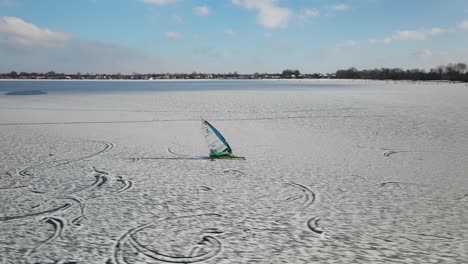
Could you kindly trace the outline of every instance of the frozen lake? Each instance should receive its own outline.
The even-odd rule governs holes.
[[[464,84],[326,80],[298,80],[294,81],[160,81],[155,82],[57,81],[0,81],[0,263],[303,263],[467,263],[468,258],[468,87]],[[207,119],[223,133],[236,155],[245,156],[246,160],[208,160],[208,151],[202,135],[200,118]],[[5,92],[41,90],[49,93],[41,95],[6,96]]]

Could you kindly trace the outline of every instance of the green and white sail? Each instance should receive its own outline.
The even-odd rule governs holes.
[[[228,154],[232,154],[232,150],[231,148],[225,139],[218,130],[207,121],[206,120],[202,120],[202,131],[204,135],[206,141],[211,154],[221,153]]]

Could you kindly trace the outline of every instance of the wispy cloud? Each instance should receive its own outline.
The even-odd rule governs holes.
[[[16,2],[15,2],[11,0],[3,0],[2,2],[1,0],[1,5],[9,7],[16,5]]]
[[[220,61],[224,60],[224,56],[214,48],[212,47],[208,47],[204,46],[202,47],[197,47],[193,50],[195,54],[201,56],[205,59],[215,60]]]
[[[166,31],[165,36],[173,40],[180,40],[185,38],[186,37],[182,34],[175,32],[167,32]]]
[[[0,43],[8,44],[19,47],[31,47],[35,46],[50,47],[60,47],[63,42],[71,39],[71,35],[63,32],[53,31],[47,28],[41,28],[31,23],[29,23],[17,17],[3,16],[5,17],[0,17],[0,32],[4,33],[5,35],[4,39],[0,39]]]
[[[440,35],[452,31],[449,29],[435,27],[434,28],[423,30],[403,30],[395,32],[393,35],[386,37],[382,39],[370,39],[368,43],[375,44],[390,44],[396,41],[421,41],[426,40],[430,37]]]
[[[194,13],[199,16],[206,16],[210,14],[210,10],[208,6],[206,5],[202,5],[204,6],[198,6],[194,8],[193,9]]]
[[[466,55],[461,54],[460,51],[449,52],[445,51],[435,51],[428,49],[423,49],[418,51],[408,54],[408,58],[412,63],[416,65],[420,64],[429,66],[440,65],[450,63],[457,61],[461,58],[466,57]]]
[[[271,38],[273,36],[272,33],[265,33],[264,36],[266,38]]]
[[[459,23],[459,28],[464,29],[468,29],[468,19],[466,20],[465,20]]]
[[[289,21],[293,14],[291,10],[287,8],[277,6],[277,0],[232,0],[233,4],[252,10],[257,10],[257,22],[263,26],[267,28],[287,28]]]
[[[315,17],[320,15],[320,12],[316,9],[303,8],[302,10],[301,8],[300,14],[301,14],[307,17]]]
[[[419,51],[415,53],[416,56],[420,58],[430,58],[434,56],[434,54],[431,50],[427,49],[426,49]]]
[[[394,40],[398,40],[402,41],[409,40],[426,40],[428,35],[428,32],[423,31],[409,30],[405,30],[401,31],[397,31],[391,38]]]
[[[223,30],[224,34],[229,35],[233,35],[234,33],[235,32],[231,29],[225,29]]]
[[[389,44],[393,42],[393,38],[389,37],[385,37],[387,38],[379,39],[369,39],[369,43],[372,44]]]
[[[143,2],[151,4],[155,4],[163,6],[165,5],[174,4],[180,1],[181,0],[142,0]]]
[[[177,22],[177,23],[182,24],[184,24],[184,21],[182,17],[178,15],[177,15],[174,17]]]
[[[349,6],[345,4],[340,4],[336,5],[326,6],[325,8],[332,11],[346,11],[350,9],[350,6]]]
[[[113,73],[120,72],[124,73],[139,72],[156,72],[179,71],[188,70],[187,65],[179,63],[180,60],[171,58],[164,58],[157,56],[151,56],[144,54],[137,50],[130,49],[126,47],[94,41],[85,41],[77,39],[73,39],[64,43],[60,49],[53,49],[41,47],[30,47],[26,53],[24,50],[0,45],[0,58],[2,58],[2,63],[0,63],[0,72],[8,72],[15,68],[17,71],[36,72],[45,72],[53,70],[58,72],[73,73],[79,72],[98,73]]]
[[[347,40],[346,42],[340,43],[336,45],[332,48],[330,50],[332,54],[335,54],[342,50],[344,48],[350,47],[354,47],[360,44],[359,43],[353,40]]]
[[[108,44],[96,41],[85,41],[74,38],[69,34],[63,32],[53,31],[47,28],[43,28],[16,17],[0,17],[0,37],[0,56],[2,63],[0,63],[0,72],[15,69],[23,71],[29,71],[42,72],[53,70],[71,73],[80,71],[83,72],[99,72],[104,73],[121,72],[144,71],[157,69],[163,71],[178,68],[170,61],[166,61],[158,57],[148,56],[123,46]]]
[[[306,8],[302,8],[299,13],[297,17],[299,21],[300,24],[304,24],[308,22],[309,22],[310,18],[320,16],[320,12],[317,9],[313,8],[314,9]]]

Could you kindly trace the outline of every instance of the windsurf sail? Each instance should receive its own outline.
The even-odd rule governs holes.
[[[202,130],[206,141],[210,150],[210,154],[213,155],[232,155],[232,150],[231,148],[225,139],[218,130],[207,121],[206,120],[202,120]]]

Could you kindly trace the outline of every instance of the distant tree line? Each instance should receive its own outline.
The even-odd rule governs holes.
[[[53,71],[50,71],[46,73],[42,73],[30,72],[32,73],[25,72],[21,72],[19,73],[15,71],[11,71],[10,73],[1,74],[2,77],[9,77],[13,79],[22,78],[35,77],[39,76],[50,77],[61,78],[66,76],[66,74],[62,73],[57,73]]]
[[[457,63],[455,64],[449,64],[445,66],[441,66],[427,71],[423,69],[415,69],[405,70],[398,68],[386,68],[367,70],[359,70],[353,67],[346,70],[338,70],[335,75],[335,78],[342,79],[364,79],[387,80],[442,80],[453,81],[468,82],[468,69],[466,63]]]
[[[279,73],[268,73],[238,74],[237,72],[229,73],[199,73],[195,72],[189,73],[152,73],[142,74],[138,73],[126,74],[119,73],[109,74],[78,73],[74,74],[57,73],[53,71],[45,73],[33,73],[10,71],[12,72],[0,74],[0,79],[123,79],[140,80],[163,79],[319,79],[323,78],[332,79],[364,79],[387,80],[440,80],[468,82],[468,66],[464,63],[457,63],[437,67],[428,71],[423,69],[414,69],[404,70],[400,68],[384,68],[368,70],[359,70],[354,67],[344,70],[339,70],[334,73],[321,74],[319,73],[308,73],[304,74],[296,69],[286,69]]]
[[[301,76],[301,75],[300,71],[296,69],[297,70],[286,69],[285,71],[284,69],[281,75],[284,78],[297,78]]]
[[[19,72],[13,71],[6,73],[0,74],[0,79],[86,79],[129,79],[133,80],[176,79],[296,79],[307,79],[328,78],[332,78],[333,74],[322,75],[318,73],[310,74],[301,74],[299,70],[286,69],[280,73],[259,73],[257,72],[253,74],[240,74],[236,72],[222,73],[202,73],[198,72],[186,73],[151,73],[141,74],[136,72],[129,74],[116,73],[110,74],[81,73],[71,74],[59,73],[52,71],[46,73],[26,72]]]

